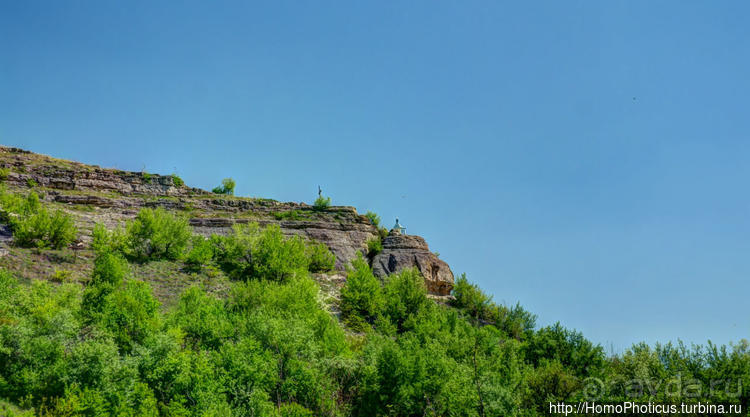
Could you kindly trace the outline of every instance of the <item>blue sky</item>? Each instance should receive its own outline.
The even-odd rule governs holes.
[[[621,350],[637,341],[731,342],[750,335],[750,317],[746,306],[750,285],[750,140],[750,76],[749,3],[668,1],[552,2],[195,2],[1,2],[0,7],[0,142],[55,156],[122,169],[179,174],[191,185],[210,189],[228,175],[236,179],[238,195],[311,202],[319,184],[335,203],[378,212],[389,226],[397,215],[412,233],[422,235],[456,273],[464,272],[501,302],[521,304],[538,315],[542,326],[559,320],[609,349]]]

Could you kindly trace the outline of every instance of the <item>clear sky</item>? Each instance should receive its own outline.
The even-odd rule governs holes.
[[[410,233],[422,235],[457,274],[463,272],[502,303],[519,303],[539,316],[539,325],[560,322],[617,351],[639,341],[731,342],[750,336],[750,139],[750,24],[750,3],[742,1],[597,1],[501,2],[492,1],[316,2],[1,1],[0,6],[0,142],[63,158],[130,170],[180,174],[189,185],[211,188],[230,175],[236,180],[239,195],[312,202],[319,184],[335,203],[378,212],[389,227],[397,215]]]

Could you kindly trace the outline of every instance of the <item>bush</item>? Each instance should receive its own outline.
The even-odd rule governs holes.
[[[69,281],[72,275],[72,272],[68,270],[60,269],[55,269],[55,270],[50,279],[54,282],[61,283]]]
[[[368,257],[373,257],[383,251],[382,240],[378,236],[367,241],[368,253]]]
[[[98,255],[95,259],[90,285],[105,285],[113,287],[119,286],[130,274],[130,268],[128,263],[119,253],[113,252],[107,252]]]
[[[60,210],[56,210],[52,213],[40,204],[38,195],[33,192],[28,193],[26,198],[13,194],[8,194],[3,190],[0,199],[4,213],[5,220],[8,221],[13,231],[14,240],[17,245],[25,247],[50,248],[59,249],[66,247],[75,239],[77,231],[72,217]]]
[[[487,295],[479,289],[479,287],[469,282],[464,273],[456,281],[453,288],[452,294],[454,298],[451,302],[451,306],[464,310],[470,316],[478,320],[491,320],[491,309],[495,306],[492,302],[492,297]]]
[[[227,236],[212,236],[212,240],[215,250],[215,257],[220,267],[232,278],[245,280],[253,278],[280,281],[285,281],[292,277],[306,272],[310,264],[305,244],[299,236],[287,238],[283,235],[278,225],[270,225],[261,230],[256,223],[234,226],[232,234]]]
[[[0,182],[4,182],[8,177],[10,173],[10,172],[9,168],[0,168]]]
[[[172,174],[171,177],[173,181],[174,186],[179,187],[185,186],[183,185],[185,184],[184,181],[176,174]]]
[[[380,281],[374,276],[371,269],[359,252],[357,258],[352,261],[352,269],[348,272],[346,282],[344,286],[341,290],[341,309],[343,318],[349,326],[355,330],[363,330],[368,324],[372,324],[380,313],[383,306],[382,290]]]
[[[99,255],[104,253],[113,252],[126,253],[126,238],[124,230],[121,228],[117,228],[111,231],[107,230],[104,225],[97,223],[94,227],[92,233],[92,240],[91,247],[96,254]]]
[[[145,208],[140,211],[135,219],[127,225],[125,238],[129,255],[140,261],[164,259],[174,260],[178,259],[183,255],[191,235],[191,229],[186,218],[172,214],[161,208],[153,209]]]
[[[159,323],[159,303],[153,296],[149,284],[139,281],[129,280],[106,297],[101,316],[102,325],[110,332],[121,351],[130,352],[135,344],[140,344],[144,342],[147,336],[156,331]]]
[[[455,299],[450,302],[452,306],[463,311],[475,320],[487,324],[492,324],[497,328],[503,331],[509,336],[520,340],[528,338],[536,324],[536,316],[526,311],[519,305],[509,308],[505,306],[500,306],[492,302],[492,297],[484,293],[477,285],[469,283],[464,273],[456,281],[452,293]]]
[[[218,194],[234,195],[235,181],[231,178],[226,178],[222,180],[222,185],[217,187],[213,188],[212,192]]]
[[[185,259],[185,263],[195,270],[200,270],[211,263],[214,255],[213,246],[211,241],[200,235],[197,235],[192,237],[192,246]]]
[[[309,260],[308,270],[311,272],[326,272],[334,269],[336,261],[335,257],[325,244],[321,243],[308,243],[306,250],[307,256]]]
[[[331,204],[331,198],[329,197],[324,197],[321,195],[315,200],[314,205],[314,209],[319,210],[324,210],[328,208]]]
[[[377,227],[376,228],[380,226],[380,224],[381,218],[375,213],[371,211],[367,211],[365,215],[373,226]]]
[[[405,269],[398,273],[390,275],[383,289],[385,301],[384,313],[399,330],[407,330],[413,327],[413,321],[418,313],[422,310],[428,307],[429,300],[427,297],[427,292],[423,277],[416,268]]]

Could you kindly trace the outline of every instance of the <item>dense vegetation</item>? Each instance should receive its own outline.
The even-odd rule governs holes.
[[[750,382],[750,346],[744,341],[733,347],[637,344],[621,355],[609,356],[581,335],[558,324],[537,329],[534,316],[519,306],[499,306],[463,275],[456,281],[451,306],[430,301],[422,278],[416,270],[404,270],[382,282],[374,276],[364,256],[353,261],[340,297],[341,322],[331,311],[311,273],[333,269],[335,259],[325,246],[284,236],[278,226],[238,225],[229,236],[193,236],[185,219],[165,211],[145,209],[122,229],[108,230],[98,225],[93,232],[94,266],[87,285],[38,281],[26,286],[4,271],[0,278],[0,415],[89,416],[459,416],[548,415],[550,402],[585,400],[675,403],[705,401],[747,405]],[[167,260],[195,269],[219,268],[234,280],[226,297],[218,297],[197,286],[187,289],[174,307],[165,310],[153,295],[150,286],[133,273],[133,264]],[[32,194],[7,206],[38,213]],[[666,386],[673,380],[682,381],[677,395]],[[708,392],[708,386],[718,379],[722,384]],[[699,395],[685,387],[702,386]]]
[[[76,237],[77,231],[71,217],[58,210],[52,212],[40,204],[38,195],[32,190],[25,196],[13,193],[6,192],[5,189],[0,189],[0,219],[9,224],[13,232],[14,241],[17,245],[25,247],[48,248],[58,249],[68,246]]]

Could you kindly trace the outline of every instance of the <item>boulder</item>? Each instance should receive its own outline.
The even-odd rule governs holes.
[[[372,263],[373,272],[377,276],[383,278],[390,274],[395,273],[405,268],[416,267],[423,276],[429,293],[442,296],[449,295],[454,283],[454,276],[447,263],[441,260],[433,253],[429,249],[424,239],[418,236],[410,235],[391,234],[383,239],[383,250],[373,258]]]

